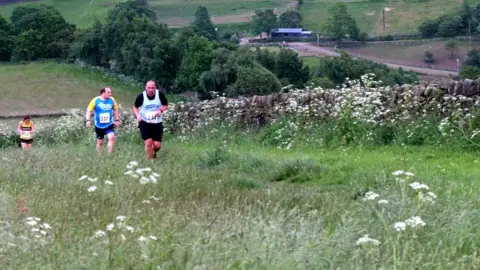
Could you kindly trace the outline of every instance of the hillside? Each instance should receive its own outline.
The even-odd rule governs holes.
[[[290,0],[267,0],[263,1],[247,0],[235,0],[226,2],[221,0],[195,0],[191,1],[175,0],[150,0],[149,5],[152,10],[156,12],[158,19],[172,26],[179,26],[188,24],[193,19],[196,9],[201,5],[206,7],[215,24],[228,24],[248,21],[249,17],[253,14],[254,10],[268,8],[277,10],[277,12],[283,12],[289,4]],[[76,25],[81,28],[87,27],[93,23],[94,18],[102,19],[106,17],[109,10],[116,4],[122,2],[121,0],[93,0],[89,1],[85,0],[58,1],[54,0],[41,0],[33,2],[50,5],[59,10],[66,20]],[[0,5],[0,14],[8,18],[15,7],[33,3],[18,1],[18,4]]]
[[[335,0],[303,0],[300,6],[300,12],[304,18],[306,29],[319,30],[326,17],[326,12],[331,2],[344,2],[347,7],[349,13],[354,17],[360,29],[370,35],[399,34],[406,34],[415,33],[419,25],[426,19],[432,19],[456,9],[460,8],[463,1],[467,1],[470,4],[475,4],[476,0],[462,0],[458,1],[444,0],[397,0],[389,1],[385,0],[375,1],[355,0],[351,1]],[[383,30],[382,11],[385,7],[385,22],[386,30]]]

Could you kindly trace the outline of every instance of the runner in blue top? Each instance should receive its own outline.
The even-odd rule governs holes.
[[[90,128],[91,124],[90,118],[93,111],[95,115],[95,130],[97,141],[97,151],[99,156],[102,156],[103,144],[104,136],[107,135],[108,139],[108,153],[112,153],[114,148],[115,138],[114,128],[118,127],[119,123],[119,116],[118,105],[115,100],[112,96],[112,89],[107,87],[100,90],[100,95],[92,99],[89,104],[87,109],[86,116],[86,124],[87,128]]]

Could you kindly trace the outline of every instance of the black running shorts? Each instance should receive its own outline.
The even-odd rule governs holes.
[[[95,130],[96,138],[99,140],[103,140],[105,135],[107,135],[114,132],[114,126],[113,124],[105,128],[99,128],[95,126]]]
[[[163,123],[149,123],[142,121],[140,121],[138,126],[140,130],[141,137],[144,141],[150,139],[154,141],[161,142],[163,137]]]

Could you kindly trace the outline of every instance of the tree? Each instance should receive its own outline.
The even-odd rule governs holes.
[[[33,60],[41,58],[64,58],[68,56],[70,45],[74,39],[75,26],[66,22],[59,12],[51,6],[43,5],[33,5],[21,6],[14,9],[11,16],[12,28],[12,33],[16,36],[15,41],[13,56],[16,60]],[[31,45],[29,42],[33,42]]]
[[[194,20],[191,24],[193,30],[197,35],[202,36],[208,39],[209,40],[216,40],[217,38],[217,34],[214,26],[208,14],[208,12],[206,8],[202,6],[199,6],[195,14],[195,16]]]
[[[429,19],[425,21],[419,26],[419,31],[423,38],[424,37],[433,37],[437,35],[438,29],[438,25],[439,23],[437,18],[437,20],[433,20]]]
[[[281,91],[281,86],[280,82],[276,76],[271,72],[266,69],[258,63],[254,61],[249,64],[245,65],[239,65],[237,69],[237,78],[234,84],[227,88],[227,96],[232,97],[240,95],[246,96],[259,95],[265,95],[273,93],[277,93]]]
[[[473,15],[477,21],[480,21],[480,1],[476,1],[478,2],[475,4],[474,12],[473,10]]]
[[[473,18],[474,20],[474,11],[469,4],[465,1],[464,0],[460,9],[459,15],[461,19],[461,28],[467,30],[468,32],[469,22],[470,24]]]
[[[435,59],[433,54],[430,50],[426,50],[424,54],[424,62],[428,64],[431,64],[435,62]]]
[[[11,33],[11,26],[8,22],[4,17],[0,15],[0,62],[5,61],[9,61],[12,53],[13,47],[13,45]]]
[[[445,49],[450,52],[450,57],[451,59],[455,58],[455,55],[458,50],[458,43],[454,40],[448,40],[445,44]]]
[[[175,84],[175,88],[179,91],[185,91],[189,90],[194,91],[201,91],[202,89],[199,83],[200,77],[203,72],[210,70],[212,60],[214,57],[214,51],[216,48],[216,43],[203,37],[196,36],[189,39],[186,52],[181,64]]]
[[[292,11],[287,11],[283,13],[279,16],[279,20],[278,27],[285,28],[301,28],[302,17],[298,11],[290,10]]]
[[[464,65],[466,66],[462,66],[462,67],[459,74],[460,78],[465,79],[472,79],[474,80],[480,77],[480,68],[474,66]]]
[[[469,51],[465,57],[463,63],[464,66],[469,66],[476,67],[480,68],[480,50],[476,49],[473,49]]]
[[[308,66],[304,65],[301,59],[299,59],[298,54],[292,50],[288,49],[281,49],[278,56],[277,65],[277,77],[280,79],[288,79],[289,84],[293,84],[294,86],[299,88],[303,87],[305,82],[307,82],[310,78],[310,72]]]
[[[460,31],[462,28],[462,20],[460,16],[447,16],[449,17],[445,17],[443,21],[442,20],[438,26],[438,35],[444,37],[453,37],[460,33]]]
[[[355,35],[355,32],[358,32],[358,28],[356,27],[356,23],[354,19],[348,14],[345,4],[341,3],[335,3],[328,8],[328,16],[323,26],[325,33],[331,37],[336,39],[338,46],[341,41],[347,34],[351,34]]]
[[[128,1],[117,4],[114,7],[108,14],[108,21],[115,21],[118,17],[122,17],[129,21],[133,19],[133,17],[140,16],[147,16],[150,20],[155,21],[157,20],[156,13],[152,10],[148,8],[148,4],[141,3],[143,1],[138,1],[128,0]]]
[[[255,34],[260,34],[260,38],[262,38],[262,33],[265,32],[270,33],[272,29],[277,28],[278,23],[277,21],[277,17],[273,12],[273,10],[269,9],[263,11],[259,10],[255,10],[255,15],[252,16],[251,20],[252,20],[251,24],[253,28],[254,29],[252,29]]]
[[[213,91],[221,93],[225,93],[227,87],[232,84],[236,81],[237,64],[236,62],[235,53],[225,48],[220,48],[213,52],[214,56],[210,68],[210,70],[203,72],[200,78],[200,84],[202,89],[201,93],[202,97],[208,97],[210,92]]]

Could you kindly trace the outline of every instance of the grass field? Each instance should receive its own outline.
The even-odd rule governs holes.
[[[159,20],[167,23],[172,26],[186,25],[192,19],[197,8],[201,5],[206,7],[210,16],[213,16],[214,23],[219,24],[245,22],[254,10],[268,8],[275,9],[279,12],[283,12],[285,9],[289,0],[265,0],[261,1],[251,0],[234,0],[230,1],[214,0],[196,0],[192,1],[176,0],[149,0],[150,8],[156,12]],[[109,10],[117,3],[123,2],[120,0],[74,0],[70,1],[64,0],[42,0],[33,2],[35,3],[51,5],[60,11],[67,21],[71,22],[81,28],[91,25],[94,17],[101,19],[105,18]],[[33,3],[31,2],[17,4],[5,5],[0,5],[0,14],[6,17],[10,17],[11,13],[15,7]]]
[[[0,101],[0,115],[56,112],[64,109],[79,108],[86,108],[90,100],[99,94],[99,90],[105,86],[110,86],[113,90],[113,95],[122,106],[129,107],[132,105],[136,95],[142,91],[142,87],[126,83],[112,77],[107,77],[103,73],[79,68],[73,65],[46,62],[44,63],[31,63],[23,65],[0,65],[0,81],[2,84],[0,91],[2,98]]]
[[[129,268],[153,269],[157,267],[183,269],[346,269],[355,264],[357,268],[410,269],[475,269],[480,261],[478,253],[479,243],[478,182],[480,171],[476,154],[442,151],[429,148],[403,148],[391,147],[372,149],[351,148],[334,150],[303,148],[288,151],[259,146],[245,135],[217,134],[185,143],[168,136],[158,159],[152,163],[144,161],[142,144],[137,137],[122,137],[117,142],[117,151],[112,158],[96,159],[93,141],[56,147],[38,146],[23,155],[17,148],[0,151],[0,236],[0,256],[4,269],[25,269],[40,265],[45,269],[69,269],[81,267],[90,269]],[[392,173],[398,170],[408,170],[416,175],[409,182],[417,181],[427,185],[437,197],[434,204],[418,200],[413,189],[396,181]],[[138,179],[124,173],[141,168],[151,168],[151,172],[136,172],[148,177],[157,172],[156,183],[141,184]],[[396,232],[394,224],[418,215],[425,225]],[[363,200],[363,193],[368,190],[380,195],[373,200]],[[363,244],[356,242],[365,235],[380,242],[370,240]],[[127,168],[131,161],[137,161],[139,166]],[[41,218],[36,225],[29,217]]]
[[[432,67],[441,68],[455,69],[457,66],[456,58],[460,60],[460,64],[464,57],[467,53],[469,48],[469,41],[457,41],[458,49],[455,54],[455,57],[452,59],[449,51],[445,49],[445,41],[434,41],[434,42],[418,45],[407,46],[399,45],[372,45],[367,47],[344,49],[347,52],[353,53],[357,55],[366,57],[375,60],[380,60],[393,61],[397,64],[412,65],[424,65],[424,54],[426,50],[431,50],[436,60]],[[480,42],[471,42],[471,48],[480,48]]]
[[[326,13],[329,5],[334,2],[345,2],[349,13],[354,17],[360,29],[368,34],[374,35],[393,34],[403,34],[416,32],[418,27],[423,20],[430,18],[435,18],[442,14],[449,12],[461,6],[462,1],[440,0],[416,1],[395,0],[389,1],[372,1],[356,0],[352,1],[334,0],[304,0],[302,5],[300,5],[300,11],[304,19],[306,28],[311,30],[318,31],[326,18]],[[385,17],[386,31],[383,30],[382,13],[382,8],[385,8]],[[469,4],[473,4],[477,1],[469,0]]]

